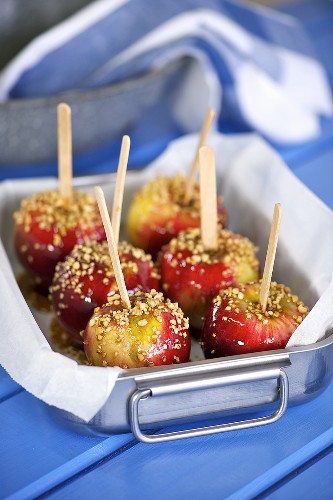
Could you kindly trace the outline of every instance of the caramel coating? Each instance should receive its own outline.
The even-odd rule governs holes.
[[[96,221],[100,222],[99,212],[96,209],[96,202],[92,195],[88,193],[77,191],[73,191],[73,202],[70,209],[67,208],[61,195],[58,190],[51,190],[35,194],[28,198],[22,200],[19,210],[14,213],[15,222],[20,225],[23,224],[25,232],[30,232],[33,222],[38,224],[39,229],[46,231],[51,231],[55,226],[56,230],[53,239],[53,246],[61,246],[61,237],[65,236],[69,230],[76,228],[79,224],[83,231],[93,226]],[[36,214],[34,218],[32,214]]]

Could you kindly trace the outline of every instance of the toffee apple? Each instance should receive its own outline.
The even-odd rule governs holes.
[[[41,192],[22,201],[20,208],[14,215],[15,223],[14,244],[19,259],[25,269],[31,277],[34,285],[42,292],[47,292],[51,282],[57,262],[63,259],[73,248],[77,243],[81,244],[90,239],[102,240],[106,237],[96,201],[90,194],[72,190],[72,142],[71,109],[66,103],[60,103],[57,108],[58,138],[58,167],[59,189]]]
[[[229,286],[235,287],[241,284],[258,279],[259,263],[256,253],[257,249],[249,239],[225,229],[220,229],[217,234],[217,249],[209,249],[204,246],[199,227],[182,232],[167,245],[161,255],[159,260],[162,286],[165,296],[178,303],[190,321],[190,325],[195,328],[201,328],[203,319],[212,300],[220,290]]]
[[[53,309],[60,324],[69,335],[70,340],[74,343],[82,346],[82,337],[80,333],[84,330],[88,320],[93,313],[95,307],[100,306],[107,302],[108,298],[113,295],[119,293],[111,260],[106,240],[99,243],[93,241],[88,244],[75,246],[71,253],[61,262],[57,264],[52,284],[50,288]],[[121,266],[125,281],[126,287],[129,292],[135,292],[139,290],[148,291],[153,288],[159,290],[159,275],[150,255],[145,254],[143,250],[134,247],[126,242],[121,242],[118,247]]]
[[[148,292],[137,292],[129,295],[130,307],[124,307],[119,295],[109,296],[108,303],[100,307],[96,308],[86,327],[84,334],[84,347],[87,358],[91,364],[101,366],[118,366],[122,368],[135,368],[164,365],[187,362],[189,358],[191,341],[188,329],[188,322],[180,308],[155,290]]]
[[[180,232],[186,229],[200,226],[200,196],[198,183],[194,183],[191,199],[186,203],[184,199],[187,185],[187,178],[181,174],[173,177],[158,176],[144,186],[135,196],[129,210],[126,225],[127,235],[130,242],[151,254],[155,257],[162,246],[166,244]],[[217,202],[219,221],[222,226],[226,226],[227,214],[220,196]]]
[[[34,284],[42,291],[46,292],[51,283],[57,262],[63,259],[73,248],[77,244],[82,244],[91,239],[100,241],[106,238],[96,201],[90,194],[79,191],[73,191],[72,205],[68,206],[66,201],[62,196],[59,190],[50,190],[41,192],[23,200],[18,211],[14,215],[15,222],[14,243],[19,260],[32,279]]]
[[[308,313],[308,307],[284,285],[272,281],[270,285],[266,308],[264,312],[260,300],[260,294],[261,282],[256,282],[236,287],[230,287],[221,291],[213,301],[207,313],[201,335],[201,342],[206,358],[213,358],[234,355],[238,355],[261,351],[280,349],[285,347],[291,335]]]

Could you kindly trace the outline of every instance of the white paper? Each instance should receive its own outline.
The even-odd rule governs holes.
[[[312,344],[325,337],[333,327],[333,283],[331,279],[333,272],[333,213],[298,180],[283,163],[277,154],[261,139],[255,135],[225,136],[216,133],[209,142],[215,149],[219,191],[223,194],[230,219],[230,229],[250,237],[260,248],[260,260],[263,267],[274,204],[280,201],[283,211],[280,235],[273,278],[288,285],[312,310],[290,339],[288,346]],[[13,379],[34,395],[49,404],[70,412],[87,422],[94,416],[107,400],[119,375],[124,371],[117,368],[106,368],[82,366],[60,354],[53,352],[28,307],[17,285],[11,266],[17,271],[17,261],[13,250],[12,239],[13,224],[11,215],[18,205],[21,198],[32,194],[37,184],[40,190],[56,186],[55,180],[42,179],[29,181],[8,181],[0,184],[0,234],[3,242],[0,246],[0,284],[1,296],[0,323],[0,362]],[[187,170],[191,163],[197,142],[197,136],[188,136],[172,143],[165,153],[150,167],[140,172],[130,172],[126,180],[124,206],[124,218],[134,192],[145,182],[159,173],[170,175]],[[111,206],[113,184],[108,176],[99,176],[92,178],[77,179],[75,184],[90,190],[95,184],[102,184]],[[7,259],[7,251],[11,264]]]

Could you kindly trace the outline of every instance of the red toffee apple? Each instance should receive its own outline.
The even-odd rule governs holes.
[[[199,227],[201,218],[200,213],[200,196],[198,183],[194,185],[192,198],[188,204],[184,203],[187,180],[183,175],[180,174],[174,177],[166,177],[158,176],[147,184],[136,194],[128,212],[127,221],[127,233],[130,242],[151,254],[155,257],[162,246],[166,244],[181,231],[194,227]],[[222,203],[222,198],[218,197],[218,211],[219,221],[222,226],[226,225],[227,215]]]
[[[119,293],[106,241],[100,242],[93,241],[88,244],[75,246],[71,253],[61,262],[57,263],[52,285],[50,289],[53,307],[60,324],[68,333],[72,342],[82,346],[82,337],[80,333],[84,330],[88,320],[93,313],[95,307],[105,304],[110,296]],[[121,242],[118,247],[119,256],[127,290],[132,293],[139,290],[148,291],[153,288],[159,290],[160,277],[149,254],[145,254],[142,249],[138,249],[125,242]]]
[[[259,263],[256,254],[257,249],[247,238],[224,229],[218,231],[218,250],[209,250],[205,249],[202,242],[200,229],[196,228],[182,232],[165,247],[160,257],[160,266],[162,287],[165,294],[171,301],[178,302],[185,315],[189,317],[190,325],[195,328],[201,328],[203,319],[212,300],[217,294],[220,289],[241,284],[258,279]]]
[[[188,327],[188,319],[184,317],[183,313],[178,305],[164,299],[162,294],[152,290],[146,293],[140,292],[129,294],[131,309],[123,308],[119,295],[115,295],[109,298],[107,304],[95,309],[94,313],[87,325],[84,334],[84,348],[88,359],[93,365],[106,366],[118,366],[122,368],[132,368],[165,365],[189,361],[190,347],[191,342]]]
[[[308,313],[308,308],[284,285],[271,281],[266,311],[263,312],[259,301],[260,281],[242,286],[221,290],[220,294],[215,298],[207,314],[202,331],[201,342],[206,357],[211,358],[284,348],[292,334]]]
[[[51,283],[57,262],[63,259],[73,248],[75,244],[84,242],[90,239],[102,240],[106,238],[96,201],[90,194],[78,191],[73,191],[73,201],[69,209],[65,207],[63,199],[58,190],[52,190],[36,194],[22,201],[20,208],[13,216],[16,222],[14,240],[15,248],[20,261],[33,280],[34,284],[42,291],[46,292]]]

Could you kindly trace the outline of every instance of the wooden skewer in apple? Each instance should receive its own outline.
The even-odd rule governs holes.
[[[184,203],[188,205],[193,195],[193,189],[195,181],[199,166],[199,154],[200,150],[205,144],[215,116],[215,111],[213,107],[209,107],[201,130],[195,154],[187,179],[187,185],[184,199]]]
[[[65,103],[60,103],[57,108],[58,139],[58,171],[59,187],[61,195],[64,201],[64,205],[66,208],[70,208],[73,201],[72,178],[72,135],[71,112],[70,107]]]
[[[261,284],[259,297],[262,310],[264,312],[266,311],[271,281],[275,259],[280,227],[281,220],[282,214],[282,209],[281,204],[277,203],[274,208],[273,216],[270,233],[265,262],[263,275]]]
[[[116,241],[112,228],[107,208],[103,191],[100,187],[95,187],[95,192],[97,201],[107,238],[108,246],[109,250],[115,277],[122,301],[125,307],[129,309],[131,308],[130,302],[125,283],[124,276],[122,272]]]
[[[122,140],[121,149],[119,159],[115,189],[113,200],[112,215],[112,226],[115,239],[116,246],[118,245],[119,239],[120,228],[122,209],[124,189],[130,146],[130,140],[129,136],[125,135]]]
[[[201,228],[192,228],[182,232],[165,247],[160,260],[162,286],[165,294],[173,301],[177,301],[185,314],[189,317],[193,335],[195,335],[194,329],[200,329],[209,306],[214,296],[216,296],[220,289],[258,279],[259,263],[256,253],[256,248],[247,238],[224,229],[218,223],[215,158],[213,149],[207,145],[199,150],[200,172],[200,198]]]
[[[218,224],[217,201],[216,178],[216,171],[214,149],[208,146],[205,146],[199,149],[200,169],[200,195],[201,217],[201,236],[204,247],[208,250],[217,250],[219,242],[218,241]]]
[[[276,252],[282,210],[280,204],[276,204],[274,211],[262,280],[223,290],[214,299],[209,309],[202,329],[201,340],[205,356],[211,358],[284,348],[292,334],[308,313],[308,309],[300,299],[286,286],[271,280]]]
[[[164,299],[162,294],[153,289],[148,292],[139,291],[133,294],[128,294],[126,287],[113,231],[106,206],[103,192],[100,187],[95,187],[96,195],[107,237],[110,254],[120,295],[110,296],[106,305],[96,308],[86,327],[84,334],[84,347],[88,359],[92,364],[102,366],[118,366],[125,368],[143,367],[184,362],[189,361],[190,345],[190,338],[188,330],[188,321],[184,316],[178,305]]]

